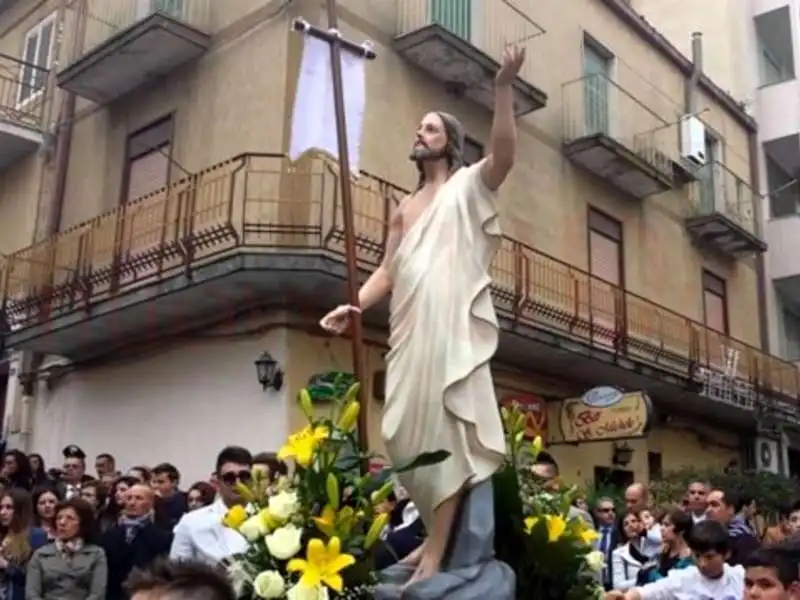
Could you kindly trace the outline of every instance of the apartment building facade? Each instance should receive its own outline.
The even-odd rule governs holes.
[[[677,5],[649,0],[633,0],[631,4],[687,55],[691,55],[690,39],[693,31],[702,32],[704,43],[703,69],[753,115],[759,125],[758,152],[759,174],[758,190],[763,199],[764,238],[769,248],[761,266],[764,283],[764,304],[767,321],[764,330],[764,347],[788,361],[800,363],[800,241],[800,186],[797,181],[800,158],[800,136],[797,124],[798,114],[796,67],[798,56],[797,41],[800,37],[800,4],[792,0],[753,0],[749,2],[731,2],[720,0],[705,3],[683,2]],[[788,444],[796,446],[800,442],[793,426],[786,430]],[[792,451],[792,472],[800,472],[800,456]]]
[[[11,63],[0,141],[0,250],[4,254],[2,296],[9,352],[4,428],[10,441],[55,461],[66,443],[79,443],[88,453],[112,451],[122,465],[171,460],[189,477],[206,476],[218,447],[236,441],[257,451],[275,449],[300,419],[293,397],[311,381],[322,397],[332,374],[351,370],[348,341],[323,336],[315,324],[326,309],[345,299],[342,220],[336,164],[314,155],[292,164],[285,157],[303,39],[289,27],[295,16],[324,26],[324,7],[316,0],[253,0],[223,4],[206,0],[16,0],[0,10],[0,49]],[[502,332],[494,367],[498,399],[527,406],[531,429],[545,433],[566,478],[580,482],[596,476],[643,477],[688,464],[725,467],[758,437],[764,403],[788,412],[800,395],[797,366],[761,351],[755,258],[765,250],[751,157],[755,123],[738,105],[620,0],[580,0],[580,7],[545,11],[532,0],[500,1],[492,14],[470,0],[340,0],[340,28],[351,40],[372,40],[378,57],[367,66],[367,101],[360,177],[353,184],[358,261],[364,277],[381,259],[388,214],[414,184],[417,172],[406,158],[418,120],[429,110],[448,110],[469,130],[469,160],[480,159],[491,127],[491,77],[505,42],[526,43],[529,58],[515,86],[520,134],[518,164],[502,192],[500,208],[505,237],[491,273]],[[638,425],[606,416],[575,439],[569,405],[597,386],[612,386],[641,399]],[[378,450],[386,341],[386,306],[366,317],[370,443]],[[42,105],[42,117],[22,133],[10,127],[24,108]],[[683,126],[688,101],[706,107],[699,119]],[[680,128],[702,134],[698,148],[686,149]],[[710,155],[707,166],[692,164],[692,151]],[[259,385],[254,364],[257,359],[270,375]],[[196,438],[171,432],[196,429]]]

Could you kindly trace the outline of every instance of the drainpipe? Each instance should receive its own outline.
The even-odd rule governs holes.
[[[685,93],[684,104],[686,113],[694,115],[699,112],[698,91],[699,82],[703,69],[702,32],[695,32],[692,34],[691,47],[693,68],[691,73],[685,86]]]
[[[755,263],[759,328],[760,334],[760,346],[762,351],[769,354],[770,349],[769,320],[767,306],[768,302],[767,291],[767,277],[765,261],[765,253],[757,253]],[[756,130],[748,133],[749,151],[749,162],[751,186],[756,190],[761,190],[759,162],[759,153],[760,147]],[[753,210],[755,217],[755,232],[758,237],[763,239],[763,228],[762,224],[764,218],[762,196],[754,191],[753,196]]]
[[[63,90],[59,94],[61,102],[55,127],[56,144],[53,173],[53,192],[45,215],[46,221],[41,231],[44,240],[58,233],[61,226],[71,143],[76,110],[76,97],[74,93]],[[33,401],[35,397],[39,370],[44,360],[44,355],[37,352],[23,354],[22,367],[22,374],[24,381],[22,386],[19,446],[24,451],[29,451],[32,428],[31,418]],[[88,0],[79,0],[69,61],[75,60],[83,49],[88,13]],[[62,55],[64,32],[61,28],[56,55],[57,59],[48,76],[49,90],[53,90],[53,103],[56,97],[56,71]],[[61,0],[59,4],[56,23],[62,28],[66,20],[67,0]],[[48,111],[48,117],[53,113],[51,107]],[[44,177],[50,177],[52,173],[46,173]]]

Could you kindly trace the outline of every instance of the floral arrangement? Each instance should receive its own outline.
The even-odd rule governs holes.
[[[543,443],[541,437],[526,443],[524,414],[517,405],[501,410],[507,437],[508,455],[506,466],[495,475],[496,554],[513,568],[517,576],[517,598],[531,598],[569,600],[585,600],[602,598],[604,592],[599,575],[603,567],[603,555],[593,548],[598,536],[592,527],[576,514],[571,515],[572,502],[578,492],[576,487],[564,489],[560,482],[542,481],[535,476],[530,467],[542,451]]]
[[[376,476],[369,473],[363,474],[360,467],[373,456],[359,453],[355,429],[360,409],[357,399],[359,384],[354,382],[341,397],[331,398],[331,416],[317,418],[308,389],[300,391],[298,402],[308,422],[302,429],[290,435],[278,454],[280,460],[293,460],[295,467],[292,476],[273,483],[255,475],[250,485],[238,484],[237,490],[247,505],[232,507],[222,520],[225,525],[237,531],[249,541],[247,551],[228,560],[228,571],[241,598],[282,599],[290,600],[369,599],[377,582],[373,558],[390,515],[380,510],[380,506],[393,489],[392,474],[438,463],[450,455],[445,451],[421,455],[409,465],[384,470],[376,487]]]

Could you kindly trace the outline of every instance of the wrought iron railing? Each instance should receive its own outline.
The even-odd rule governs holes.
[[[88,0],[88,9],[85,39],[83,47],[84,54],[89,52],[118,33],[155,13],[161,13],[193,26],[202,31],[208,31],[211,21],[211,0]]]
[[[5,121],[38,129],[42,127],[43,114],[46,98],[49,70],[4,54],[0,53],[0,119]]]
[[[437,24],[479,49],[495,60],[499,62],[504,48],[510,44],[526,45],[528,41],[545,33],[543,28],[534,21],[511,0],[498,0],[488,3],[483,0],[404,0],[396,2],[397,20],[397,35],[413,32],[427,26]],[[523,66],[520,76],[527,81],[536,81],[536,76],[534,70],[536,61],[530,60]]]
[[[749,184],[730,170],[727,166],[719,162],[709,162],[696,171],[697,181],[693,187],[692,202],[692,216],[705,216],[717,213],[723,215],[752,234],[761,236],[758,225],[757,195]]]
[[[311,157],[293,166],[281,155],[249,154],[235,157],[7,257],[2,277],[2,306],[14,330],[47,321],[56,315],[88,307],[92,304],[191,269],[228,253],[285,251],[321,253],[340,259],[344,255],[342,210],[336,168],[326,160]],[[685,377],[693,375],[698,368],[729,369],[729,351],[737,352],[736,375],[797,401],[800,389],[797,366],[769,355],[752,346],[712,330],[686,316],[596,278],[585,271],[543,253],[518,240],[505,237],[492,267],[493,291],[497,310],[516,322],[550,330],[564,336],[638,360]],[[407,192],[377,177],[365,175],[352,184],[358,261],[362,269],[371,270],[381,261],[390,211]]]
[[[563,84],[563,134],[565,143],[570,143],[583,138],[600,134],[613,139],[647,163],[670,176],[673,172],[672,163],[678,159],[679,145],[677,122],[673,114],[648,105],[604,74],[596,73]]]

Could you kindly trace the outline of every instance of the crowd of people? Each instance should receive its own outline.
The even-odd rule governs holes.
[[[606,590],[606,600],[665,600],[689,598],[767,600],[780,600],[797,597],[800,587],[800,503],[783,511],[778,523],[759,535],[756,525],[757,500],[735,491],[715,488],[698,480],[689,485],[681,502],[674,506],[654,507],[650,504],[647,485],[633,484],[626,490],[624,513],[618,516],[611,498],[598,498],[593,509],[593,520],[598,533],[597,548],[606,558],[601,580]]]
[[[227,446],[219,454],[208,481],[195,482],[185,490],[180,489],[180,473],[174,465],[164,462],[153,467],[137,466],[120,473],[111,453],[96,456],[94,477],[87,473],[87,456],[77,445],[65,447],[63,464],[57,469],[47,469],[41,456],[14,450],[4,452],[0,483],[0,600],[128,600],[136,583],[153,579],[152,571],[180,579],[202,571],[202,564],[212,570],[203,575],[211,582],[219,581],[214,569],[224,564],[226,559],[245,549],[245,539],[221,523],[227,508],[244,502],[237,491],[237,483],[250,484],[256,471],[261,471],[268,485],[288,472],[287,466],[270,453],[251,454],[246,448]],[[378,567],[387,566],[410,553],[422,542],[422,528],[419,516],[410,500],[391,495],[381,508],[391,515],[381,551],[376,558]],[[214,598],[229,600],[219,588]]]
[[[127,600],[139,590],[150,599],[154,590],[185,584],[191,576],[208,583],[212,599],[231,600],[225,578],[215,571],[226,559],[245,549],[245,539],[221,523],[229,507],[242,503],[237,483],[250,484],[256,471],[262,471],[268,484],[289,470],[270,453],[253,454],[233,445],[220,451],[209,481],[195,482],[186,491],[180,489],[180,474],[175,465],[137,466],[120,473],[111,454],[96,456],[94,477],[87,474],[86,455],[78,446],[67,446],[61,468],[48,470],[40,456],[13,450],[4,452],[0,484],[0,600]],[[800,600],[800,502],[784,511],[778,523],[760,535],[754,525],[758,502],[731,490],[716,489],[702,481],[690,483],[680,504],[668,507],[653,507],[646,485],[638,483],[628,487],[621,515],[611,498],[598,498],[591,507],[578,499],[570,514],[588,521],[597,531],[596,549],[605,557],[600,577],[608,600],[710,599],[715,600]],[[424,537],[422,524],[411,500],[391,495],[382,509],[391,514],[382,553],[377,556],[378,569],[412,553]],[[544,488],[559,481],[556,462],[544,460],[531,467]]]

